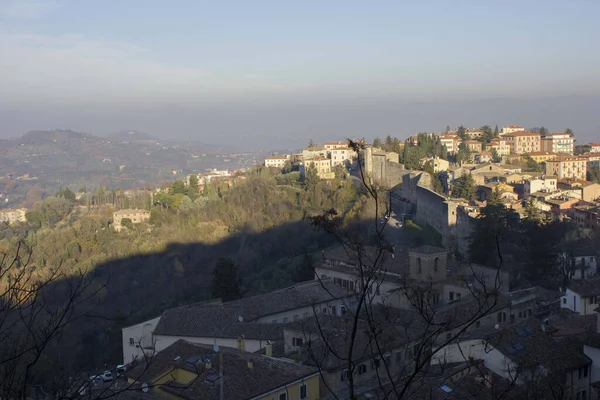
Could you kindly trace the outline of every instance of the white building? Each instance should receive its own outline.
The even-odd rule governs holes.
[[[265,167],[271,167],[278,168],[280,169],[284,167],[285,163],[289,161],[290,159],[290,155],[282,155],[280,156],[274,156],[266,157],[264,163]]]
[[[590,278],[588,279],[576,280],[570,283],[565,290],[565,294],[561,299],[561,307],[583,315],[587,315],[596,313],[595,309],[598,307],[598,302],[600,299],[600,278]]]
[[[541,139],[541,151],[545,152],[556,153],[563,153],[567,154],[572,155],[574,151],[575,138],[570,135],[566,133],[551,133]]]
[[[255,352],[265,347],[268,341],[275,341],[281,339],[281,324],[312,317],[315,312],[331,315],[341,315],[346,307],[353,306],[354,293],[342,288],[330,281],[326,280],[322,282],[310,281],[265,294],[224,303],[219,302],[194,304],[167,310],[160,317],[123,329],[123,356],[125,364],[150,352],[159,352],[181,339],[196,343],[236,348],[240,337],[244,336],[246,352]],[[138,348],[134,346],[139,343],[143,344]]]
[[[540,192],[553,192],[557,191],[557,176],[542,176],[544,177],[534,178],[528,179],[524,181],[524,196],[527,197],[533,193]]]
[[[573,264],[571,274],[571,280],[577,280],[589,278],[595,276],[597,272],[597,254],[595,250],[591,249],[575,249],[573,256]]]
[[[354,161],[356,154],[353,150],[348,147],[339,147],[330,149],[331,161],[331,167],[334,167],[338,165],[343,165],[347,167],[351,166]]]
[[[503,127],[500,133],[501,136],[507,134],[517,132],[521,132],[525,131],[525,128],[520,126],[514,125],[511,125]]]
[[[12,224],[18,222],[25,222],[26,220],[25,215],[27,211],[26,209],[4,209],[0,211],[0,222],[7,222],[8,224]]]
[[[589,145],[591,149],[590,150],[591,153],[600,153],[600,143],[590,143]]]
[[[153,319],[134,325],[123,328],[122,333],[123,364],[127,365],[136,359],[141,360],[153,356],[154,350],[153,332],[161,317],[158,317]]]

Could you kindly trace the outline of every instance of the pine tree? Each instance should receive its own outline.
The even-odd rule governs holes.
[[[229,258],[222,257],[218,259],[213,269],[212,276],[213,276],[211,292],[213,298],[221,298],[223,302],[235,300],[241,298],[241,294],[239,274],[239,267]]]

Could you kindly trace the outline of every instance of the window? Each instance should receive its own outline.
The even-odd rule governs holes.
[[[343,372],[342,370],[341,377],[341,381],[345,381],[348,377],[348,370],[344,370]]]
[[[480,326],[480,322],[478,319],[475,324],[476,328],[479,328]]]
[[[563,298],[562,301],[563,304],[566,304],[567,303],[567,299],[565,298]]]
[[[419,258],[417,258],[417,273],[420,274],[422,270],[421,259]]]
[[[380,288],[378,285],[376,288],[376,295],[380,295]]]
[[[294,321],[296,321],[300,318],[299,317],[298,315],[294,315],[293,318]]]
[[[283,323],[287,323],[288,322],[288,318],[286,317],[283,318]]]
[[[331,314],[333,315],[337,315],[336,308],[336,306],[331,306]]]
[[[451,338],[451,333],[446,333],[446,340],[450,340]]]
[[[303,314],[303,318],[307,318],[308,316],[308,312],[304,312]]]
[[[285,392],[281,393],[280,393],[278,397],[278,400],[287,400],[287,393]]]
[[[378,369],[380,365],[380,360],[378,359],[373,359],[372,362],[372,369]]]
[[[588,367],[587,365],[583,367],[580,367],[579,370],[579,379],[586,378],[588,375]]]
[[[450,301],[454,300],[454,292],[450,291],[452,292],[449,292],[449,299]]]
[[[306,383],[302,383],[300,386],[300,390],[299,397],[300,399],[304,399],[307,398],[307,385]]]
[[[358,374],[361,375],[366,373],[367,368],[365,364],[360,364],[358,368]]]
[[[434,261],[434,272],[437,272],[438,270],[439,262],[439,258],[436,257]]]
[[[402,360],[402,353],[403,352],[399,351],[395,353],[395,358],[397,363],[400,364]]]
[[[303,344],[303,339],[301,338],[294,337],[293,336],[292,341],[293,346],[297,347],[301,347]]]
[[[343,305],[340,306],[341,314],[344,315],[345,315],[347,311],[346,307]]]
[[[130,346],[134,346],[135,344],[134,338],[129,338],[129,344]]]

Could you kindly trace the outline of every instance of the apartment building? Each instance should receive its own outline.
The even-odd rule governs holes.
[[[569,134],[565,133],[552,133],[547,135],[541,139],[541,151],[545,152],[556,153],[563,153],[567,154],[572,155],[574,151],[575,138]]]
[[[487,149],[491,151],[493,149],[495,149],[497,153],[501,156],[510,154],[510,146],[505,142],[507,141],[501,138],[493,138],[487,146]]]
[[[504,135],[504,138],[509,146],[511,154],[522,154],[526,153],[539,152],[541,148],[541,135],[537,133],[524,131],[518,131]]]
[[[524,196],[527,197],[533,193],[540,192],[555,192],[557,189],[557,176],[544,176],[537,178],[531,178],[524,181]]]
[[[315,157],[307,159],[300,165],[300,172],[302,176],[305,176],[306,170],[312,166],[316,168],[319,178],[324,179],[332,179],[335,175],[331,168],[331,160],[325,157],[321,156],[322,157]]]
[[[501,136],[512,133],[517,132],[521,132],[525,131],[525,128],[522,127],[517,125],[511,125],[503,127],[500,133]]]
[[[448,153],[455,154],[458,150],[458,146],[459,142],[458,137],[455,133],[450,133],[442,135],[439,136],[441,144],[446,146]]]
[[[580,157],[568,155],[560,155],[555,158],[546,162],[546,174],[558,176],[559,179],[564,179],[569,178],[585,180],[586,179],[587,165],[586,159]]]
[[[533,159],[535,161],[539,163],[544,163],[555,158],[558,154],[544,151],[540,151],[542,152],[535,152],[527,153],[527,155]]]
[[[600,143],[590,143],[589,146],[591,147],[590,152],[593,153],[600,153]]]
[[[464,142],[464,143],[471,152],[481,152],[482,150],[482,144],[480,141],[476,140],[468,140]]]
[[[334,167],[338,165],[342,165],[348,167],[354,162],[355,156],[355,152],[348,147],[337,147],[330,150],[331,162],[331,167]]]
[[[290,155],[282,155],[280,156],[274,156],[266,157],[264,163],[265,167],[283,168],[286,162],[290,161]]]

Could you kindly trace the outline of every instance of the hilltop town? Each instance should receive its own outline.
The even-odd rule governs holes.
[[[576,145],[574,133],[533,132],[514,125],[501,128],[458,129],[437,134],[423,133],[401,140],[389,137],[369,143],[362,139],[312,143],[300,151],[267,156],[263,165],[235,170],[210,169],[152,189],[65,188],[26,207],[0,210],[3,243],[8,245],[24,238],[32,247],[31,265],[42,272],[59,262],[68,275],[85,264],[93,268],[93,277],[116,273],[117,279],[103,287],[100,310],[122,316],[117,326],[106,321],[77,326],[82,333],[109,332],[89,353],[90,361],[105,359],[106,366],[84,364],[86,376],[74,378],[81,396],[105,394],[138,399],[300,399],[547,398],[558,391],[562,398],[596,399],[600,376],[596,373],[600,367],[600,276],[597,269],[600,198],[600,144]],[[83,342],[72,349],[74,356],[90,350]]]

